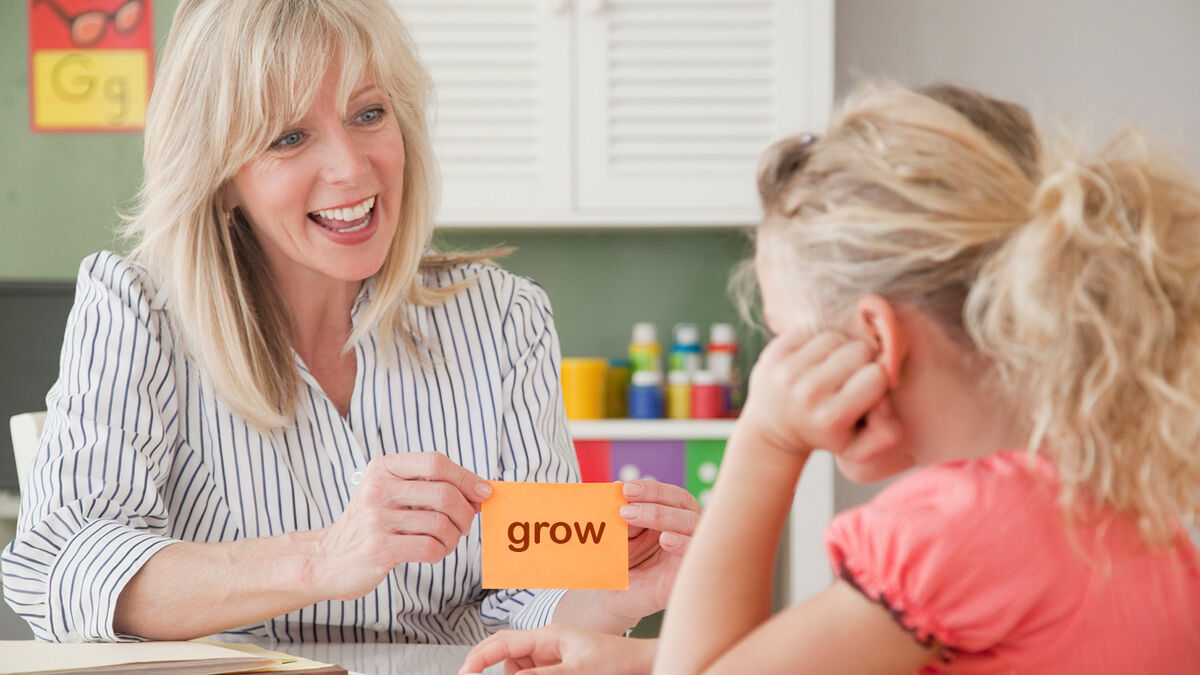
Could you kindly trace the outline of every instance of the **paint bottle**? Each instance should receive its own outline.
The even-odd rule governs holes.
[[[726,392],[726,411],[735,411],[739,409],[742,401],[741,378],[737,362],[739,349],[733,325],[726,323],[717,323],[710,326],[710,338],[707,350],[707,369],[719,384],[725,388]]]
[[[662,371],[661,354],[655,323],[641,322],[633,325],[632,338],[629,348],[629,357],[631,365],[631,373],[651,371],[660,373],[660,380]]]
[[[669,371],[683,371],[690,374],[704,367],[699,328],[693,323],[679,323],[674,326],[673,333],[673,341],[669,358]]]
[[[630,384],[630,360],[625,358],[609,359],[607,374],[606,399],[606,418],[624,418],[628,416],[628,392]]]
[[[696,419],[716,419],[726,417],[729,409],[726,404],[726,387],[719,383],[711,372],[703,370],[693,374],[691,388],[691,418]]]
[[[636,371],[632,374],[628,397],[629,409],[629,417],[636,419],[658,419],[663,417],[664,405],[662,387],[662,372],[653,370]]]
[[[671,419],[687,419],[691,417],[691,374],[685,370],[673,370],[668,373],[667,400],[667,417]]]
[[[565,410],[568,419],[600,419],[606,416],[606,390],[608,362],[604,359],[592,358],[563,358],[561,362],[561,382]]]

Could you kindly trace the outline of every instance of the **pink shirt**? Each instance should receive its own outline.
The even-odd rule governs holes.
[[[868,504],[836,516],[826,534],[826,548],[835,573],[887,608],[921,642],[934,640],[946,647],[944,661],[925,666],[920,673],[1144,673],[1165,674],[1200,673],[1200,555],[1181,528],[1171,547],[1148,550],[1132,520],[1095,507],[1069,527],[1058,503],[1053,467],[1044,460],[1029,461],[1025,452],[1007,452],[976,460],[933,465],[896,481]]]

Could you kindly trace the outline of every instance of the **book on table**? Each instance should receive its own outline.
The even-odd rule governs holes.
[[[208,639],[189,641],[165,641],[118,643],[51,643],[32,640],[16,641],[0,641],[0,674],[54,675],[106,673],[153,673],[167,675],[215,675],[252,672],[286,672],[316,674],[345,675],[347,671],[335,665],[321,663],[266,649],[253,644],[223,643]]]

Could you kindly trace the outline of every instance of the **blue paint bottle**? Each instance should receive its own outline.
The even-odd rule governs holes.
[[[629,417],[636,419],[659,419],[663,417],[664,407],[662,384],[662,373],[658,371],[637,371],[632,374],[632,379],[628,394]]]

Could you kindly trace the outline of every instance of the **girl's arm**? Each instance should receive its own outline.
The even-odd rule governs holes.
[[[715,673],[808,673],[868,675],[910,674],[939,655],[939,647],[934,644],[923,646],[893,618],[885,608],[873,602],[846,582],[838,580],[829,588],[808,600],[784,610],[748,634],[704,671]]]
[[[841,582],[811,600],[770,619],[770,601],[776,551],[798,480],[810,452],[817,446],[850,453],[895,442],[897,430],[885,400],[887,377],[865,344],[828,332],[809,339],[795,329],[768,344],[752,374],[749,400],[729,442],[712,500],[691,544],[671,598],[654,670],[661,673],[806,671],[835,673],[839,663],[844,672],[908,673],[935,655],[937,648],[920,646],[886,611]]]

